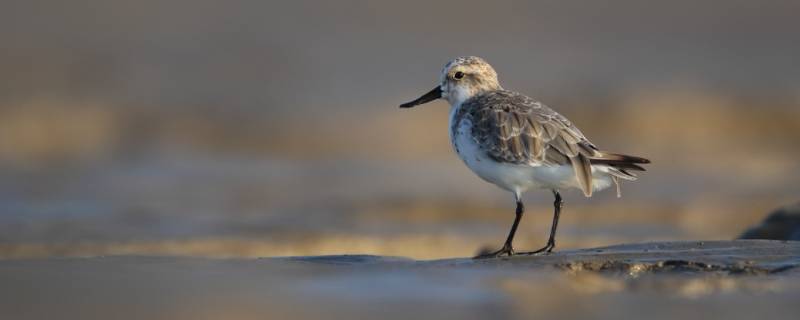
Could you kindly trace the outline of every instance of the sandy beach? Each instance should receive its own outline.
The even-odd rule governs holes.
[[[160,256],[120,256],[0,261],[0,316],[4,319],[178,319],[354,319],[358,318],[405,319],[411,318],[470,319],[576,318],[627,319],[697,319],[794,319],[800,308],[800,242],[747,240],[743,241],[680,242],[658,242],[564,251],[545,256],[482,260],[464,258],[437,260],[415,260],[406,258],[363,255],[345,255],[247,259],[214,259]]]

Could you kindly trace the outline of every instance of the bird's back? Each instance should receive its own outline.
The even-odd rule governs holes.
[[[635,177],[625,169],[645,170],[636,164],[650,162],[645,159],[602,152],[584,136],[582,132],[565,117],[543,104],[523,94],[506,90],[495,90],[476,95],[465,101],[454,111],[452,128],[454,136],[462,120],[469,120],[471,124],[471,137],[478,146],[479,151],[495,162],[506,164],[553,167],[572,166],[580,187],[588,197],[592,192],[592,165],[601,163],[611,169],[610,174],[616,177],[631,180]]]

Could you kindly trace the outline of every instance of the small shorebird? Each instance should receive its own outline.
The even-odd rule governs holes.
[[[451,106],[449,120],[450,138],[456,152],[469,168],[481,178],[513,193],[516,201],[515,218],[503,247],[497,251],[481,254],[474,258],[490,258],[504,255],[550,253],[555,246],[555,235],[563,202],[559,190],[573,188],[581,189],[586,197],[591,197],[593,192],[615,185],[619,196],[619,180],[637,180],[632,170],[645,171],[640,165],[651,162],[644,158],[602,151],[589,141],[576,126],[563,116],[538,101],[517,92],[505,90],[500,86],[496,71],[480,57],[469,56],[456,58],[445,65],[438,86],[415,100],[402,104],[400,108],[409,108],[441,98],[446,99]],[[543,248],[528,252],[515,252],[512,245],[515,233],[524,211],[521,194],[531,188],[550,189],[555,197],[554,214],[548,241]]]

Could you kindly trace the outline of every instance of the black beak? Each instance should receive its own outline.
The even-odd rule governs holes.
[[[414,100],[400,105],[399,108],[409,108],[429,102],[438,99],[442,97],[442,92],[440,86],[434,87],[434,89],[418,98]]]

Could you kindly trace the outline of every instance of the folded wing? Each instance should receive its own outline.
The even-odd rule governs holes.
[[[495,91],[468,100],[460,110],[468,112],[473,124],[473,137],[489,157],[499,162],[537,166],[571,165],[582,190],[587,197],[592,195],[592,164],[609,166],[609,173],[616,178],[635,180],[635,176],[626,170],[645,170],[636,164],[649,163],[648,159],[604,152],[599,150],[566,118],[541,103],[521,94],[509,91]]]

